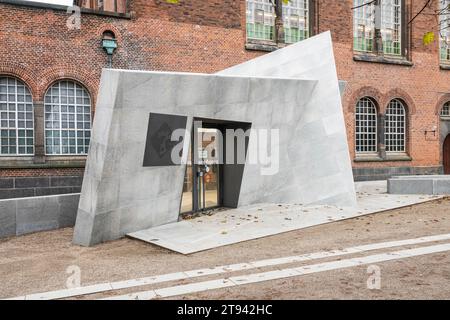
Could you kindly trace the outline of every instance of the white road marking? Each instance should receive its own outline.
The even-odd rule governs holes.
[[[25,300],[48,300],[59,299],[63,295],[66,297],[71,297],[102,292],[109,291],[114,289],[110,283],[102,283],[100,284],[96,284],[82,287],[72,288],[42,293],[32,294],[25,296]]]
[[[373,263],[377,263],[413,257],[442,252],[450,251],[450,243],[404,250],[361,257],[334,261],[311,265],[265,272],[214,280],[175,286],[154,290],[145,291],[129,294],[105,298],[101,300],[124,300],[135,299],[139,300],[171,297],[227,287],[231,287],[253,283],[265,282],[265,281],[282,279],[316,273],[364,265]]]
[[[77,288],[65,289],[40,293],[31,294],[23,296],[11,298],[10,299],[42,300],[59,299],[109,291],[113,290],[129,288],[178,280],[189,279],[209,275],[221,274],[230,272],[247,270],[256,268],[272,266],[299,262],[358,253],[374,250],[383,249],[407,245],[413,245],[428,242],[450,240],[450,233],[403,240],[385,242],[363,245],[337,250],[323,251],[307,254],[270,259],[266,259],[247,263],[241,263],[214,267],[167,274],[120,281],[96,284]]]

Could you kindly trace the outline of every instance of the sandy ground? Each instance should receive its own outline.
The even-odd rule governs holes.
[[[371,290],[367,288],[367,266],[325,272],[309,275],[248,285],[244,287],[235,287],[196,293],[185,296],[172,297],[171,299],[260,299],[266,300],[277,299],[450,299],[450,257],[448,253],[432,255],[376,264],[381,269],[381,288],[377,290]]]
[[[186,256],[149,244],[127,238],[88,248],[71,245],[73,229],[69,228],[0,240],[0,298],[65,288],[67,277],[66,269],[73,265],[80,266],[82,285],[127,279],[234,263],[238,263],[347,247],[357,245],[385,241],[414,238],[421,236],[450,233],[450,198],[390,211],[318,226],[205,251]],[[367,290],[366,283],[368,277],[366,267],[361,267],[327,272],[287,279],[199,293],[177,298],[280,299],[363,298],[410,298],[415,299],[450,298],[450,253],[441,253],[431,255],[381,263],[382,290]],[[127,292],[141,291],[139,287]],[[89,298],[104,296],[100,294]],[[166,282],[164,286],[173,285]]]

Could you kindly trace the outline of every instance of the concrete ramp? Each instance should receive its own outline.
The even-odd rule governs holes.
[[[189,254],[205,250],[300,229],[341,220],[398,208],[441,198],[440,196],[424,195],[391,195],[386,193],[386,181],[356,183],[358,202],[358,208],[322,205],[316,206],[306,206],[299,204],[257,204],[218,212],[210,216],[205,215],[197,218],[164,225],[128,234],[128,236],[141,240],[184,254]]]

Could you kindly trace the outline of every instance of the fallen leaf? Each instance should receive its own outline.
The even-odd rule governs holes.
[[[432,43],[434,41],[435,37],[434,32],[427,32],[423,37],[423,43],[424,45],[428,45]]]

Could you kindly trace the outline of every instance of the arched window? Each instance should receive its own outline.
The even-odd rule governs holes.
[[[91,128],[91,100],[88,91],[82,86],[76,82],[71,80],[62,80],[52,85],[48,90],[45,96],[45,138],[46,154],[51,155],[82,155],[87,154],[90,140]]]
[[[386,152],[405,152],[405,144],[406,136],[405,138],[406,126],[406,110],[403,102],[397,99],[392,99],[389,104],[386,112],[385,125],[385,138]]]
[[[16,78],[10,77],[0,76],[0,155],[4,156],[19,155],[34,155],[34,122],[32,97],[29,88],[22,82]]]
[[[444,104],[441,110],[440,115],[441,116],[446,117],[450,117],[450,102],[448,102]]]
[[[377,110],[375,104],[372,99],[368,97],[364,97],[358,101],[356,105],[355,122],[355,149],[357,153],[372,153],[377,152]]]

